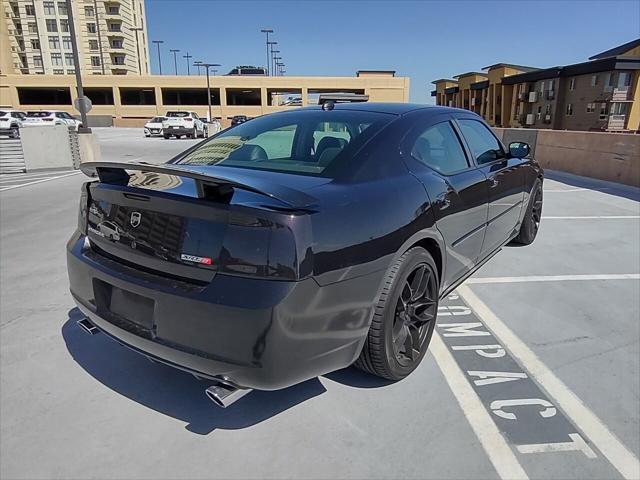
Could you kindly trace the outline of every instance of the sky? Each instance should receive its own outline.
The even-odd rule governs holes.
[[[314,1],[283,1],[145,0],[149,40],[163,40],[161,51],[163,74],[174,73],[173,55],[168,49],[179,49],[178,74],[186,74],[186,59],[181,57],[187,52],[196,60],[221,64],[220,73],[226,73],[237,64],[263,66],[266,62],[265,35],[259,30],[270,27],[289,76],[354,76],[357,70],[373,69],[396,70],[397,75],[411,77],[410,101],[417,103],[433,103],[429,92],[434,88],[431,81],[470,71],[477,71],[488,65],[501,62],[538,67],[547,67],[587,61],[589,56],[640,37],[640,1],[459,1]],[[156,45],[149,43],[152,73],[159,73]]]

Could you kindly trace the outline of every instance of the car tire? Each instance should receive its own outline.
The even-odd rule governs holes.
[[[166,141],[167,140],[170,138],[170,135],[164,134],[163,133],[163,137]]]
[[[435,326],[438,306],[439,286],[438,270],[432,257],[426,250],[420,247],[414,247],[403,254],[387,271],[379,299],[375,307],[372,322],[360,355],[354,364],[357,368],[386,379],[397,381],[409,375],[421,362],[428,348]]]
[[[532,243],[536,237],[539,229],[541,217],[543,200],[543,193],[541,179],[537,178],[531,193],[523,221],[518,234],[513,240],[513,243],[521,245],[528,245]]]
[[[208,138],[209,135],[208,128],[204,128],[203,131],[203,138]]]
[[[12,126],[10,129],[10,138],[14,138],[15,139],[20,138],[19,126]]]

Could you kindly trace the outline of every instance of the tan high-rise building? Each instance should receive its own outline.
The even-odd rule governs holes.
[[[71,0],[82,73],[86,75],[149,75],[149,60],[144,0]],[[49,1],[45,0],[1,0],[0,21],[0,74],[43,74],[50,75],[75,73],[67,4],[64,0]]]

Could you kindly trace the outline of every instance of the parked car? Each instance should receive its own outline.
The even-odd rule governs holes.
[[[100,179],[83,185],[78,228],[68,243],[67,259],[71,293],[86,318],[79,323],[88,331],[97,328],[138,352],[211,381],[207,396],[225,407],[253,389],[276,390],[351,365],[389,380],[400,380],[413,371],[425,355],[433,333],[440,301],[509,242],[527,245],[535,240],[541,219],[543,171],[523,142],[505,146],[480,116],[466,110],[405,104],[330,104],[262,116],[220,133],[162,165],[102,162],[81,164],[82,172]],[[92,233],[100,221],[109,221],[154,248],[158,255],[146,254]],[[143,171],[162,182],[132,181],[129,171]],[[101,218],[85,213],[99,203]]]
[[[163,136],[163,124],[167,119],[167,117],[159,116],[154,117],[148,122],[144,126],[144,131],[145,137],[158,136]]]
[[[212,135],[218,133],[221,129],[221,125],[220,121],[216,118],[213,118],[211,121],[207,122],[208,135]]]
[[[246,122],[250,119],[247,116],[243,115],[235,115],[237,116],[233,116],[231,122],[231,126],[235,126]]]
[[[27,127],[36,126],[59,125],[65,125],[74,130],[77,131],[82,125],[81,121],[72,116],[68,113],[64,111],[54,110],[42,110],[40,111],[28,111],[23,126]]]
[[[20,128],[22,128],[24,120],[26,117],[26,113],[16,110],[8,109],[0,110],[0,135],[7,135],[13,138],[20,138]]]
[[[189,111],[171,111],[166,114],[166,120],[162,122],[163,136],[166,140],[171,137],[180,138],[183,136],[190,138],[204,137],[208,136],[208,130],[206,125],[195,112]]]

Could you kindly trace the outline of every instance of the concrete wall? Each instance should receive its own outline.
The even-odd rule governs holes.
[[[29,127],[21,129],[21,139],[25,162],[27,171],[43,169],[62,168],[66,168],[73,169],[73,161],[68,127],[64,126],[53,126],[51,127]]]
[[[640,135],[632,134],[594,132],[520,129],[495,129],[499,137],[503,139],[503,143],[507,144],[512,141],[521,141],[529,143],[535,153],[535,157],[544,168],[562,171],[584,176],[640,187]]]

